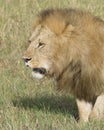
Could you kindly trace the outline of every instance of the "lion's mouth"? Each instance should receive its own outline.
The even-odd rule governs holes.
[[[33,68],[33,72],[39,73],[45,75],[46,73],[46,69],[44,68]]]

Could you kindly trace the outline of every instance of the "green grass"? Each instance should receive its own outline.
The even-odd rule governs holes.
[[[84,10],[88,10],[94,14],[99,16],[104,20],[104,0],[89,0],[91,1],[85,0],[0,0],[0,130],[104,130],[104,122],[93,122],[85,124],[77,124],[75,117],[78,117],[77,107],[74,99],[68,95],[64,94],[58,94],[53,86],[53,81],[47,79],[39,81],[32,78],[30,70],[25,67],[22,60],[22,56],[24,51],[28,45],[27,42],[31,32],[31,26],[34,20],[36,15],[40,10],[51,7],[58,7],[62,8],[67,7],[79,8]]]

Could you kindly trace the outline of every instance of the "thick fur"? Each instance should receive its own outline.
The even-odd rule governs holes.
[[[53,62],[53,66],[49,69],[51,69],[51,74],[48,74],[52,76],[53,76],[56,81],[58,89],[61,90],[66,90],[71,92],[76,98],[81,99],[88,101],[92,101],[95,98],[103,93],[104,93],[104,21],[99,18],[92,15],[90,13],[77,10],[73,9],[51,9],[43,11],[37,16],[37,17],[34,23],[34,30],[39,25],[43,26],[42,27],[46,26],[54,33],[57,40],[57,42],[53,44],[52,48],[49,49],[52,51],[45,50],[46,53],[48,51],[47,56],[51,54],[51,59]],[[54,52],[54,57],[51,53]],[[28,55],[30,54],[26,54],[26,56]]]

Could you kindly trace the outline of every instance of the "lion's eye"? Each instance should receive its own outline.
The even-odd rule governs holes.
[[[38,48],[45,46],[44,45],[44,43],[40,42],[39,41]]]

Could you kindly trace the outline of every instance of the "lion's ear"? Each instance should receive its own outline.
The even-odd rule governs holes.
[[[66,27],[66,25],[64,21],[58,21],[54,26],[54,33],[55,31],[56,35],[59,35],[63,33]]]
[[[53,20],[53,21],[47,24],[50,29],[57,35],[60,35],[66,32],[70,32],[74,30],[74,26],[70,25],[72,24],[69,25],[63,21]]]
[[[52,17],[51,19],[51,17],[45,21],[47,23],[45,23],[51,30],[52,31],[57,35],[59,35],[63,33],[66,26],[65,22],[61,19],[60,18],[58,19],[59,18],[54,18]]]
[[[65,30],[65,32],[70,32],[74,31],[75,27],[73,25],[69,24],[69,26],[68,24]]]
[[[61,22],[57,21],[59,22],[54,21],[56,22],[54,23],[55,22],[51,23],[51,27],[49,24],[49,28],[57,35],[60,35],[64,33],[72,32],[74,30],[74,26],[70,24],[65,23],[64,21],[59,21]],[[53,25],[52,26],[52,24],[53,24]]]

